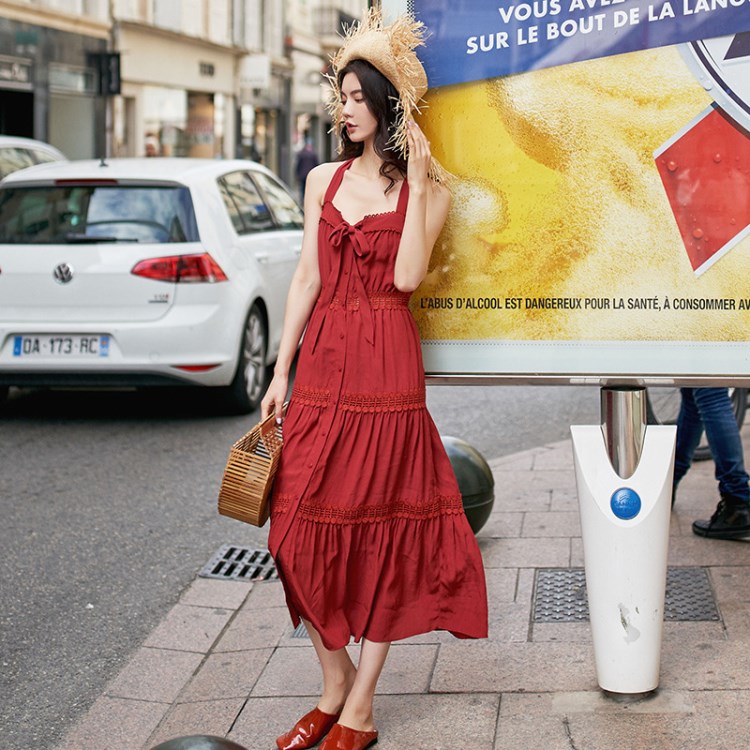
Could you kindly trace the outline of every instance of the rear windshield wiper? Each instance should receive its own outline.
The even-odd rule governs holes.
[[[88,235],[77,233],[67,233],[64,237],[65,241],[70,244],[114,243],[123,242],[129,242],[134,243],[138,242],[138,238],[127,238],[111,236],[100,236]]]

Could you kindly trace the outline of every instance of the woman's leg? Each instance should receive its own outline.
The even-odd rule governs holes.
[[[345,703],[355,681],[357,671],[346,649],[342,648],[334,651],[328,650],[323,644],[321,637],[309,622],[303,620],[308,633],[313,644],[322,669],[323,677],[323,691],[317,707],[325,713],[336,714],[340,712]]]
[[[369,731],[374,730],[373,703],[376,687],[390,647],[390,642],[374,642],[363,639],[360,651],[360,656],[355,679],[345,703],[342,713],[339,719],[339,723],[349,728],[361,731]]]

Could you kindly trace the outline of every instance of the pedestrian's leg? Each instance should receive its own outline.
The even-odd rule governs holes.
[[[703,422],[715,465],[715,476],[719,484],[719,490],[722,496],[729,496],[745,502],[750,502],[750,489],[748,485],[749,478],[745,469],[742,443],[731,402],[726,388],[696,388],[694,392],[695,402]]]
[[[745,539],[750,537],[750,489],[748,485],[748,475],[745,471],[742,442],[727,390],[723,388],[704,388],[694,390],[696,404],[703,420],[715,464],[715,476],[719,483],[721,499],[713,516],[707,520],[700,519],[693,522],[693,532],[701,536],[722,539]]]
[[[677,432],[675,452],[674,481],[675,487],[688,471],[692,463],[693,457],[700,440],[704,427],[694,397],[693,388],[681,388],[681,404],[677,422]]]

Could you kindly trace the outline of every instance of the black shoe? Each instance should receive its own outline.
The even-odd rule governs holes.
[[[700,536],[711,538],[733,540],[737,539],[750,538],[750,503],[732,497],[724,494],[710,520],[697,520],[693,522],[692,527],[694,533]]]

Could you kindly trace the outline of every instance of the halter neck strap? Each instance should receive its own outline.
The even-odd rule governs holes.
[[[336,170],[330,182],[323,201],[333,203],[333,200],[342,182],[345,173],[353,163],[353,158],[342,163]],[[408,202],[409,191],[408,188],[408,181],[404,177],[399,193],[396,211],[399,214],[405,216]]]
[[[351,166],[353,159],[349,159],[341,164],[337,169],[331,179],[324,198],[324,201],[328,202],[332,202],[335,195],[343,179],[345,171]]]

